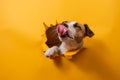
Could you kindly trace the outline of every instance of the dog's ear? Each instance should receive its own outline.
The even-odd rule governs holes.
[[[91,37],[95,35],[94,34],[93,31],[89,28],[87,24],[84,24],[85,30],[85,36]]]
[[[47,39],[46,43],[48,47],[56,46],[60,46],[61,42],[59,39],[57,32],[56,28],[57,30],[57,26],[58,24],[55,25],[51,24],[49,28],[48,26],[46,30],[46,35]]]

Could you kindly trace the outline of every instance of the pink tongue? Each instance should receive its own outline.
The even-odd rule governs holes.
[[[63,25],[58,25],[57,28],[58,33],[63,36],[64,35],[65,35],[68,30],[68,28],[67,28]]]

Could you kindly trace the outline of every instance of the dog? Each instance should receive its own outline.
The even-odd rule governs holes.
[[[66,52],[79,49],[83,47],[83,40],[86,36],[90,37],[90,38],[94,36],[94,35],[93,31],[89,28],[87,24],[81,24],[77,22],[71,21],[62,21],[64,22],[55,25],[51,25],[51,27],[49,27],[46,31],[46,35],[47,39],[46,43],[49,48],[45,53],[45,56],[50,58],[54,58],[56,56],[64,55],[65,53]],[[44,25],[45,26],[46,26],[45,22]]]

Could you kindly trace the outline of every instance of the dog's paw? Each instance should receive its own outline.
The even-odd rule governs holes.
[[[50,48],[45,52],[45,56],[48,57],[52,58],[53,57],[58,55],[59,54],[58,51],[58,47],[56,46],[54,46]]]

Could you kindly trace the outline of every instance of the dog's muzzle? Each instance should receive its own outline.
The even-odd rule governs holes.
[[[58,25],[57,27],[57,31],[60,36],[63,36],[67,34],[68,28],[63,25]]]
[[[57,31],[60,37],[63,38],[68,38],[73,39],[68,33],[68,28],[65,26],[60,24],[60,25],[57,26]]]

